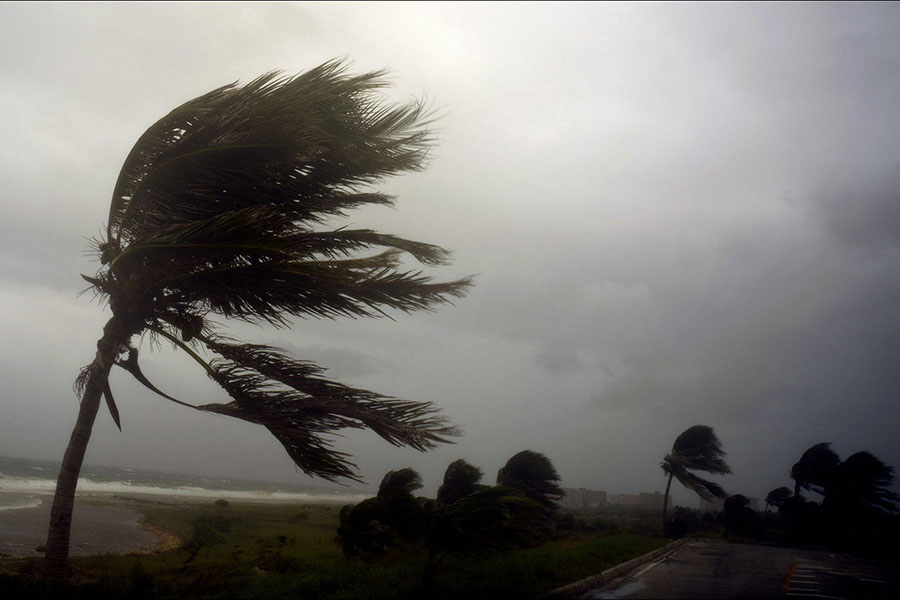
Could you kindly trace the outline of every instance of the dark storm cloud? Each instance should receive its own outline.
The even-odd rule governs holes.
[[[864,449],[900,468],[896,423],[900,230],[900,82],[900,11],[894,4],[524,4],[520,5],[228,3],[211,8],[204,4],[0,4],[0,92],[4,218],[0,247],[0,306],[3,310],[4,379],[0,448],[58,458],[72,420],[71,378],[89,357],[106,312],[75,295],[84,285],[77,274],[97,268],[83,257],[86,239],[101,228],[119,166],[138,135],[165,112],[206,90],[281,67],[296,73],[339,55],[356,61],[353,72],[389,67],[397,99],[422,94],[446,115],[437,123],[439,141],[428,171],[385,183],[384,190],[398,195],[397,208],[356,212],[346,222],[453,248],[455,264],[433,273],[439,280],[480,274],[469,296],[432,314],[396,315],[397,321],[304,321],[277,333],[243,326],[229,330],[248,340],[273,343],[328,369],[328,375],[381,393],[436,402],[466,433],[459,443],[422,456],[353,434],[337,444],[357,456],[365,478],[376,482],[386,470],[409,465],[419,468],[430,486],[450,461],[463,456],[492,475],[512,453],[527,448],[548,453],[569,485],[633,492],[660,488],[659,460],[680,431],[697,422],[716,427],[736,473],[725,488],[755,496],[781,484],[790,463],[811,443],[831,440],[842,455]],[[285,478],[297,476],[280,447],[264,433],[170,410],[121,378],[114,380],[127,436],[101,418],[88,458],[129,461],[133,464]],[[160,387],[199,402],[222,400],[220,392],[168,348],[145,352],[145,371]],[[53,377],[35,367],[53,363]]]

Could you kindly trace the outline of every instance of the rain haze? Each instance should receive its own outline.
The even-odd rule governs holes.
[[[296,320],[290,329],[275,330],[242,325],[229,329],[248,341],[272,343],[322,366],[338,381],[394,396],[435,402],[465,435],[427,454],[392,447],[372,434],[350,432],[335,445],[350,454],[370,486],[389,470],[409,466],[422,473],[426,494],[433,494],[448,463],[460,457],[481,468],[490,482],[508,457],[526,448],[547,454],[562,477],[562,485],[628,493],[662,491],[666,480],[658,465],[677,435],[694,423],[714,426],[735,474],[715,479],[729,492],[756,497],[790,482],[789,469],[807,447],[827,440],[843,458],[863,449],[900,468],[900,170],[900,7],[896,4],[590,4],[276,3],[180,4],[4,3],[0,8],[0,143],[3,217],[0,226],[0,455],[60,460],[78,409],[71,382],[92,357],[109,309],[79,292],[99,266],[86,243],[105,226],[113,185],[126,154],[145,129],[174,107],[219,86],[277,70],[295,74],[334,58],[346,58],[353,73],[388,69],[393,99],[424,98],[438,112],[435,146],[426,171],[387,180],[378,188],[397,196],[396,207],[354,211],[345,222],[451,248],[453,265],[426,271],[440,281],[478,274],[468,296],[432,313],[392,314],[392,319]],[[101,411],[86,457],[88,463],[278,481],[309,481],[264,428],[168,404],[116,371],[112,379],[124,432]],[[197,404],[228,399],[202,372],[167,345],[154,349],[143,339],[144,372],[162,389]],[[677,488],[674,501],[696,507],[696,495]]]

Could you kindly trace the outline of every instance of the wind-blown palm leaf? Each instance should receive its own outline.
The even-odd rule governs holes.
[[[466,294],[472,279],[435,283],[426,274],[401,268],[403,255],[430,266],[446,264],[451,254],[441,247],[371,230],[325,227],[330,220],[358,207],[393,204],[391,197],[368,188],[386,177],[423,168],[431,142],[428,112],[421,103],[389,104],[377,92],[386,85],[382,72],[351,76],[340,61],[333,61],[293,78],[269,73],[245,85],[229,84],[185,103],[156,122],[141,136],[124,162],[114,188],[105,235],[92,243],[102,263],[99,272],[85,279],[112,310],[94,361],[81,372],[74,386],[82,399],[77,424],[64,458],[52,511],[47,556],[50,579],[64,579],[75,487],[94,419],[103,396],[117,425],[121,425],[108,380],[110,367],[120,365],[155,393],[180,404],[257,423],[271,431],[302,471],[328,479],[357,478],[347,455],[334,449],[328,435],[345,428],[370,428],[392,444],[427,450],[457,434],[428,402],[412,402],[345,386],[324,378],[320,367],[290,358],[274,348],[232,342],[216,334],[211,316],[284,326],[294,317],[378,317],[396,311],[428,310]],[[167,339],[190,356],[231,396],[231,402],[192,406],[163,393],[142,374],[130,339],[146,332]]]
[[[227,404],[210,404],[199,406],[200,410],[227,415],[263,425],[281,442],[297,465],[306,472],[331,480],[341,477],[357,479],[345,455],[334,451],[330,442],[320,436],[341,429],[357,429],[368,428],[393,445],[405,445],[425,451],[459,433],[435,413],[436,407],[430,403],[402,400],[347,386],[321,377],[323,370],[313,363],[292,359],[270,346],[247,344],[231,344],[218,340],[205,339],[207,347],[224,358],[210,362],[211,377],[224,388],[234,400]]]
[[[675,472],[675,478],[686,487],[696,493],[705,500],[712,501],[717,498],[721,499],[728,496],[722,486],[714,482],[703,479],[689,471]]]

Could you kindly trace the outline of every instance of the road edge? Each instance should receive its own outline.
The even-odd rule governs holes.
[[[693,538],[688,539],[679,539],[653,551],[610,568],[597,575],[590,576],[577,581],[555,589],[538,598],[538,600],[562,600],[571,598],[580,593],[608,582],[643,564],[672,553],[683,546],[700,540]]]

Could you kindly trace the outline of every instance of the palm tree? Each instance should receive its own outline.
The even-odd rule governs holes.
[[[701,471],[716,474],[728,474],[732,472],[724,459],[725,453],[719,440],[710,426],[696,425],[689,428],[677,437],[670,454],[666,455],[660,465],[663,471],[669,475],[664,497],[663,514],[663,527],[667,525],[667,508],[670,489],[673,477],[686,487],[694,491],[704,499],[710,501],[715,498],[724,499],[727,495],[721,486],[713,482],[702,479],[691,471]]]
[[[551,461],[543,454],[529,450],[524,450],[511,457],[504,466],[498,471],[497,480],[497,485],[520,490],[529,498],[541,503],[549,513],[554,513],[558,507],[558,501],[563,497],[564,493],[558,483],[560,478]]]
[[[391,548],[414,542],[423,535],[424,521],[424,509],[413,495],[414,491],[422,487],[421,476],[410,467],[390,472],[383,477],[376,497],[365,500],[356,505],[345,505],[340,512],[340,524],[336,539],[346,556],[373,559],[381,557]]]
[[[400,260],[406,253],[426,265],[446,264],[450,253],[439,247],[365,229],[326,229],[327,220],[366,205],[390,205],[393,199],[368,187],[393,174],[422,169],[431,143],[428,113],[421,103],[386,105],[377,92],[386,86],[382,71],[352,77],[340,61],[332,61],[293,78],[270,73],[244,85],[228,84],[181,105],[150,127],[139,139],[125,161],[115,186],[105,232],[92,244],[102,264],[98,274],[84,278],[112,310],[92,362],[81,371],[75,387],[82,400],[77,421],[63,459],[52,510],[47,547],[48,578],[57,582],[65,579],[72,511],[77,478],[102,397],[117,425],[121,425],[109,383],[110,368],[120,366],[153,391],[178,404],[263,425],[274,435],[302,471],[329,480],[358,478],[348,456],[334,449],[326,434],[345,428],[370,428],[391,444],[427,450],[457,434],[431,403],[402,400],[351,387],[326,379],[318,365],[289,357],[277,348],[239,342],[217,332],[213,317],[286,327],[291,317],[375,317],[393,309],[407,312],[429,309],[463,295],[472,283],[470,278],[438,284],[420,272],[402,270]],[[160,392],[140,371],[135,335],[168,342],[194,360],[232,399],[226,403],[192,405]]]
[[[791,497],[791,490],[785,486],[781,486],[770,491],[765,498],[765,512],[768,512],[769,505],[777,508],[781,507],[787,499]]]
[[[463,459],[458,459],[450,464],[446,469],[443,481],[437,492],[437,501],[443,505],[448,505],[485,487],[479,484],[482,477],[482,470],[470,464]]]
[[[835,511],[849,514],[870,511],[892,513],[897,511],[896,504],[900,498],[890,490],[894,480],[894,470],[869,452],[863,451],[852,455],[837,466],[831,485],[827,488],[823,506]]]
[[[812,446],[804,452],[799,461],[792,466],[790,475],[795,481],[794,497],[800,497],[802,489],[811,490],[821,495],[825,495],[825,490],[831,483],[837,469],[841,462],[839,457],[830,447],[830,443],[822,442]]]

